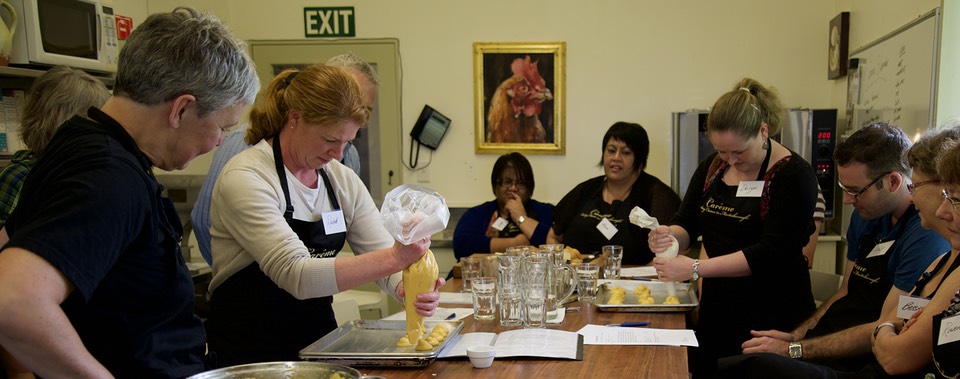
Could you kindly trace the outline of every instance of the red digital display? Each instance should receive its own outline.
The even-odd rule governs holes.
[[[832,136],[832,132],[830,131],[822,131],[817,133],[817,138],[820,139],[830,139]]]

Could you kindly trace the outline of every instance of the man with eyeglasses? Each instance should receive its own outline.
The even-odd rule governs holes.
[[[754,331],[754,338],[744,343],[744,353],[769,353],[817,362],[841,370],[855,370],[868,364],[874,358],[870,351],[870,332],[860,333],[854,329],[878,320],[885,298],[909,294],[924,270],[937,256],[950,249],[950,244],[934,231],[923,228],[917,210],[910,200],[910,193],[915,186],[909,183],[911,172],[905,155],[912,143],[901,129],[886,123],[876,123],[860,129],[836,147],[834,156],[844,203],[854,206],[847,231],[847,260],[841,288],[804,322],[790,333],[775,331]],[[777,360],[761,357],[768,362]]]

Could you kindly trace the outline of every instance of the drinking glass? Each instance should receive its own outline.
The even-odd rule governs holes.
[[[577,288],[580,300],[584,302],[595,302],[598,288],[597,284],[599,272],[599,265],[588,263],[582,263],[576,267],[578,280]]]
[[[491,277],[495,278],[495,279],[499,277],[499,261],[498,256],[494,255],[487,255],[480,257],[481,263],[481,276],[486,277]]]
[[[463,282],[463,291],[470,292],[472,283],[471,280],[481,276],[481,262],[478,256],[471,256],[462,258],[460,263],[461,267],[461,274]]]
[[[519,282],[515,282],[508,284],[503,284],[501,276],[501,283],[498,287],[498,305],[500,313],[500,324],[503,326],[519,326],[523,324],[523,310],[525,305],[523,299],[522,292],[522,288]]]
[[[494,319],[496,314],[496,294],[497,296],[496,283],[497,279],[493,277],[479,277],[471,280],[472,284],[474,317],[476,321],[489,321]]]
[[[604,267],[604,279],[619,279],[620,277],[623,252],[623,246],[619,245],[607,245],[602,247],[602,252],[605,257],[606,255],[606,264]]]
[[[553,265],[551,260],[547,256],[540,254],[531,254],[524,257],[523,264],[522,287],[524,306],[524,326],[531,328],[541,328],[545,327],[546,321],[546,303],[548,274]]]

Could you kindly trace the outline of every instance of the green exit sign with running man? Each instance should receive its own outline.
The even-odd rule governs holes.
[[[305,37],[309,38],[324,37],[356,37],[355,24],[355,16],[354,7],[304,7]]]

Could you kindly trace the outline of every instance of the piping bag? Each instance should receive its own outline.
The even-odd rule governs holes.
[[[639,207],[634,207],[629,214],[629,220],[631,223],[640,227],[652,230],[656,228],[660,225],[657,219],[649,215],[646,211]],[[667,250],[662,253],[655,253],[656,257],[663,258],[672,258],[678,256],[679,244],[675,237],[670,234],[671,245]],[[664,281],[668,296],[676,296],[676,291],[675,282],[669,281],[671,282],[665,282]]]
[[[446,228],[450,213],[444,199],[440,194],[425,187],[413,185],[402,185],[393,189],[386,195],[381,210],[381,222],[394,239],[406,245],[429,236]],[[416,313],[414,302],[417,294],[433,291],[438,275],[438,266],[434,255],[429,248],[420,259],[403,270],[402,277],[405,293],[404,303],[406,314],[406,342],[403,346],[415,346],[416,350],[428,350],[434,348],[422,338],[426,331],[422,316]]]

